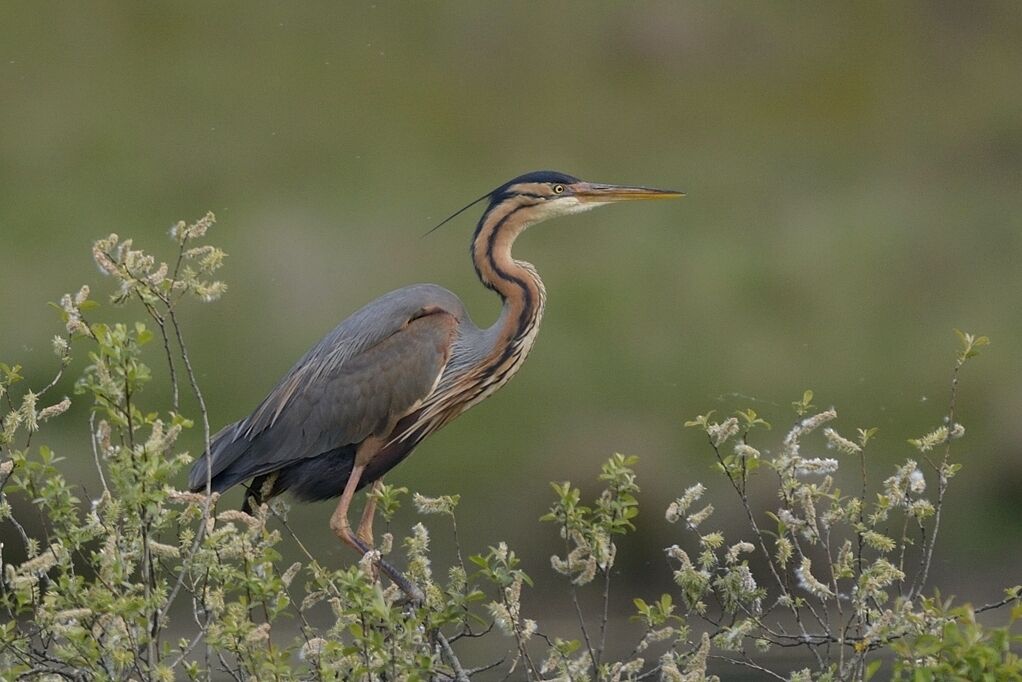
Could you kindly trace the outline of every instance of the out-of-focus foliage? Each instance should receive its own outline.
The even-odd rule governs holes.
[[[215,209],[232,296],[192,312],[189,346],[215,429],[247,415],[296,359],[342,318],[383,292],[418,281],[438,282],[461,295],[479,325],[495,319],[498,299],[479,286],[467,256],[472,210],[427,238],[420,236],[446,215],[519,172],[549,167],[599,181],[647,183],[687,191],[682,202],[616,207],[539,226],[521,238],[514,254],[536,264],[549,289],[548,309],[536,348],[513,383],[431,439],[387,478],[389,483],[429,495],[458,492],[460,537],[470,547],[487,546],[495,526],[513,548],[536,581],[537,609],[560,612],[571,603],[545,563],[564,543],[552,533],[537,533],[529,509],[546,508],[547,481],[575,480],[588,500],[597,490],[590,476],[608,451],[638,452],[645,508],[666,507],[705,467],[700,437],[676,426],[683,416],[749,408],[774,425],[787,422],[790,402],[812,385],[818,410],[840,404],[842,421],[880,426],[870,452],[892,472],[905,441],[932,430],[933,403],[946,395],[944,339],[952,327],[984,331],[999,347],[973,368],[960,419],[971,428],[932,577],[949,591],[984,603],[997,599],[999,586],[1018,581],[1005,557],[1022,555],[1019,490],[1022,485],[1022,311],[1022,191],[1022,7],[1014,0],[968,2],[818,3],[810,10],[788,3],[476,3],[299,3],[182,1],[171,3],[6,3],[0,30],[0,358],[19,362],[30,387],[51,379],[51,315],[38,305],[96,274],[81,252],[96,235],[131,232],[138,243],[158,243],[169,219]],[[631,592],[658,580],[647,601],[671,588],[670,576],[649,576],[672,529],[644,513],[616,565]],[[66,419],[48,422],[48,441],[83,501],[102,488],[88,452],[81,453],[84,402],[75,402]],[[311,504],[290,511],[307,545],[333,547],[325,507]],[[714,518],[731,538],[743,525],[741,507],[714,499]],[[67,396],[88,359],[80,353],[43,408]],[[145,396],[169,406],[173,389],[155,364]],[[409,503],[394,516],[394,535],[404,536],[419,519]],[[179,435],[182,450],[201,451],[200,428]],[[0,538],[12,553],[20,543],[11,527],[0,524]],[[856,472],[842,468],[835,485],[852,491]],[[104,309],[104,322],[132,324],[133,316]],[[612,604],[611,621],[626,623],[628,601]],[[30,532],[42,532],[36,516],[19,508]],[[183,391],[181,412],[198,415],[194,400]],[[443,534],[433,541],[443,551],[453,542]]]
[[[1014,603],[1006,626],[984,627],[977,621],[975,609],[969,605],[951,608],[950,600],[944,601],[938,598],[924,600],[923,605],[927,617],[941,626],[932,633],[909,637],[891,644],[897,656],[894,679],[927,682],[934,680],[968,680],[1015,681],[1022,680],[1022,660],[1018,651],[1022,645],[1022,635],[1018,634],[1016,623],[1022,616],[1022,606],[1019,602],[1022,588],[1014,587],[1006,591],[1008,603]]]
[[[388,528],[378,545],[349,567],[329,568],[309,550],[288,521],[288,505],[278,498],[249,512],[221,508],[221,494],[179,491],[173,482],[193,457],[180,448],[179,435],[201,422],[203,448],[209,448],[209,417],[180,322],[181,303],[190,297],[212,302],[226,287],[213,277],[225,255],[216,247],[195,244],[214,223],[212,213],[191,225],[180,223],[170,232],[179,249],[166,263],[113,234],[94,243],[93,259],[117,284],[110,301],[135,304],[158,329],[172,391],[169,408],[150,405],[145,390],[154,376],[145,358],[157,337],[145,323],[100,323],[87,285],[55,304],[65,329],[51,344],[58,363],[54,378],[37,391],[23,386],[19,366],[0,365],[4,424],[0,441],[0,520],[14,529],[23,558],[13,560],[0,544],[0,669],[8,676],[35,679],[141,679],[416,680],[464,682],[492,671],[527,680],[620,682],[655,677],[672,682],[718,682],[711,666],[719,663],[784,680],[867,680],[893,650],[896,678],[1018,679],[1020,637],[1012,629],[1022,607],[1017,586],[979,612],[1012,606],[1009,626],[986,629],[975,621],[976,610],[924,597],[950,481],[962,470],[951,448],[966,432],[957,419],[960,371],[990,340],[961,331],[945,424],[911,442],[936,486],[927,494],[927,476],[912,458],[875,487],[870,444],[878,429],[862,428],[854,440],[823,427],[826,443],[860,472],[859,488],[845,495],[833,482],[841,460],[804,455],[812,434],[838,417],[835,408],[815,412],[812,390],[792,404],[798,419],[773,453],[758,442],[771,425],[749,407],[717,422],[709,412],[686,423],[704,432],[722,478],[731,486],[748,520],[740,541],[728,543],[724,530],[709,528],[715,510],[702,483],[691,484],[666,508],[666,521],[683,527],[677,542],[664,550],[675,586],[652,601],[631,598],[640,630],[628,654],[617,654],[607,644],[626,640],[609,614],[620,541],[635,532],[639,510],[638,457],[615,454],[603,464],[598,478],[603,488],[590,503],[572,482],[553,483],[554,503],[540,520],[555,524],[564,549],[549,561],[570,592],[569,622],[577,637],[556,636],[531,614],[526,593],[535,587],[518,554],[503,539],[465,560],[456,521],[461,495],[411,495],[417,513],[451,523],[454,557],[440,556],[421,520],[397,546],[390,528],[407,488],[385,484],[373,492]],[[81,484],[65,477],[63,461],[50,447],[34,443],[42,426],[68,412],[69,397],[42,408],[83,345],[90,360],[74,385],[89,404],[88,435],[101,493],[88,504],[78,496]],[[503,657],[471,666],[465,643],[503,637],[510,644]],[[777,513],[754,508],[749,496],[771,470],[766,486],[778,499]],[[198,420],[181,415],[179,384],[198,401]],[[41,532],[29,531],[12,498],[39,513]],[[302,561],[287,560],[280,551],[289,543],[304,555]],[[583,591],[598,595],[598,610],[583,607]],[[803,668],[794,649],[809,653],[811,665]],[[380,582],[381,567],[397,584]],[[781,661],[763,658],[779,650]]]

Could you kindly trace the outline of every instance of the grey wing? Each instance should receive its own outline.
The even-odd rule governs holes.
[[[237,483],[347,445],[356,444],[370,436],[386,436],[399,419],[410,413],[433,391],[447,363],[456,338],[462,308],[436,295],[435,289],[453,298],[453,294],[437,287],[413,287],[385,296],[346,320],[297,363],[250,417],[225,428],[213,438],[211,471],[214,490],[224,490]],[[207,467],[204,457],[194,464],[188,486],[194,490],[205,488]]]

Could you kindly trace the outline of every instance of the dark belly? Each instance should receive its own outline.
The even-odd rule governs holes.
[[[276,477],[270,497],[286,492],[303,501],[317,501],[331,499],[341,495],[353,469],[358,444],[349,444],[313,457],[297,461],[267,475],[267,479],[275,473]],[[413,431],[408,437],[400,441],[393,441],[379,451],[368,464],[359,481],[358,489],[365,487],[383,476],[407,457],[429,433]],[[394,435],[401,433],[415,420],[413,414],[394,427]],[[262,482],[257,478],[252,487],[257,491],[261,488]]]

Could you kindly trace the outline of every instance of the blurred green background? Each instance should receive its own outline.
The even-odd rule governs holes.
[[[1022,343],[1022,4],[1008,1],[970,3],[402,3],[11,3],[0,22],[0,359],[22,363],[37,385],[55,369],[48,342],[60,324],[46,303],[88,281],[101,298],[105,287],[89,256],[90,241],[113,230],[169,258],[168,225],[214,210],[219,221],[210,239],[231,254],[222,274],[232,288],[220,303],[188,307],[183,320],[215,428],[246,415],[299,356],[347,314],[387,290],[418,281],[436,281],[461,295],[479,324],[492,322],[499,302],[476,282],[466,249],[477,211],[423,239],[425,230],[471,199],[521,172],[550,167],[597,181],[647,184],[686,190],[683,202],[620,206],[539,226],[520,239],[515,254],[536,264],[550,291],[544,327],[530,361],[509,387],[428,441],[387,479],[428,494],[460,493],[462,543],[473,553],[502,538],[521,552],[542,596],[530,608],[563,609],[547,558],[559,545],[553,529],[536,523],[551,498],[549,479],[592,483],[601,460],[614,451],[638,455],[643,508],[637,536],[626,543],[615,614],[632,608],[624,595],[655,596],[670,584],[660,547],[681,540],[661,512],[671,498],[697,479],[709,484],[719,526],[739,528],[738,505],[712,471],[704,439],[681,424],[697,413],[752,405],[777,426],[764,445],[778,442],[792,416],[788,403],[812,387],[820,407],[838,406],[838,430],[880,426],[871,472],[879,480],[912,451],[904,441],[938,425],[946,409],[955,327],[989,335],[994,344],[965,371],[960,404],[968,435],[956,450],[966,469],[953,483],[932,583],[978,603],[991,601],[1022,569]],[[86,405],[78,403],[49,438],[90,492]],[[327,504],[294,509],[295,525],[334,562],[352,559],[329,537]],[[162,375],[149,398],[163,402],[167,386]],[[94,317],[124,316],[106,305]],[[397,530],[416,521],[406,509]]]

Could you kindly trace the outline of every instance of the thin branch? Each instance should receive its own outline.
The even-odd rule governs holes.
[[[208,413],[204,399],[196,378],[183,337],[180,327],[173,309],[168,306],[168,311],[192,390],[198,402],[203,426],[204,448],[204,454],[207,464],[206,498],[204,502],[202,518],[206,520],[211,518],[211,511],[219,497],[211,493],[211,440]],[[160,618],[165,617],[179,592],[188,572],[188,568],[195,556],[205,536],[207,523],[200,523],[198,531],[187,556],[182,563],[182,569],[174,587],[169,594],[160,613]]]
[[[469,678],[460,661],[442,632],[437,631],[436,636],[453,668],[455,673],[455,680],[458,682],[469,682]]]
[[[577,591],[573,581],[571,591],[573,604],[578,618],[580,629],[582,633],[593,668],[594,675],[598,674],[598,662],[597,657],[591,643],[589,635],[577,596]]]
[[[783,681],[789,679],[776,673],[749,660],[736,659],[725,656],[710,654],[707,658],[723,661],[733,665],[752,669],[767,675],[772,678]]]
[[[475,674],[487,671],[495,668],[501,665],[505,662],[506,658],[502,657],[502,658],[492,663],[486,665],[480,666],[466,670],[465,674],[470,677]]]
[[[978,614],[988,611],[1000,608],[1010,603],[1022,601],[1022,594],[1007,595],[1004,599],[997,602],[989,603],[981,607],[975,608],[974,612]]]
[[[603,570],[605,578],[602,597],[603,601],[603,610],[600,627],[600,644],[597,653],[597,662],[601,662],[606,646],[607,625],[609,618],[609,596],[611,576],[611,568],[609,565]]]
[[[924,559],[909,591],[909,598],[913,599],[920,595],[926,584],[932,560],[933,553],[940,527],[944,497],[949,483],[946,473],[951,453],[951,432],[955,424],[957,395],[960,371],[966,360],[959,358],[953,368],[947,417],[947,427],[948,431],[945,443],[943,460],[940,466],[936,467],[938,476],[938,493],[935,508],[933,529],[922,551]]]
[[[175,367],[173,353],[170,346],[170,340],[167,332],[165,319],[156,308],[144,299],[139,292],[139,299],[145,307],[150,316],[157,324],[160,330],[163,342],[165,355],[168,362],[170,379],[172,388],[172,404],[175,410],[179,409],[179,384]]]
[[[491,632],[495,624],[492,620],[485,629],[477,633],[473,632],[469,629],[464,630],[450,637],[449,641],[453,643],[462,638],[479,638],[483,637]]]
[[[95,465],[105,493],[110,494],[110,490],[106,479],[98,450],[98,445],[96,437],[95,422],[95,412],[91,412],[89,417],[90,439]]]

